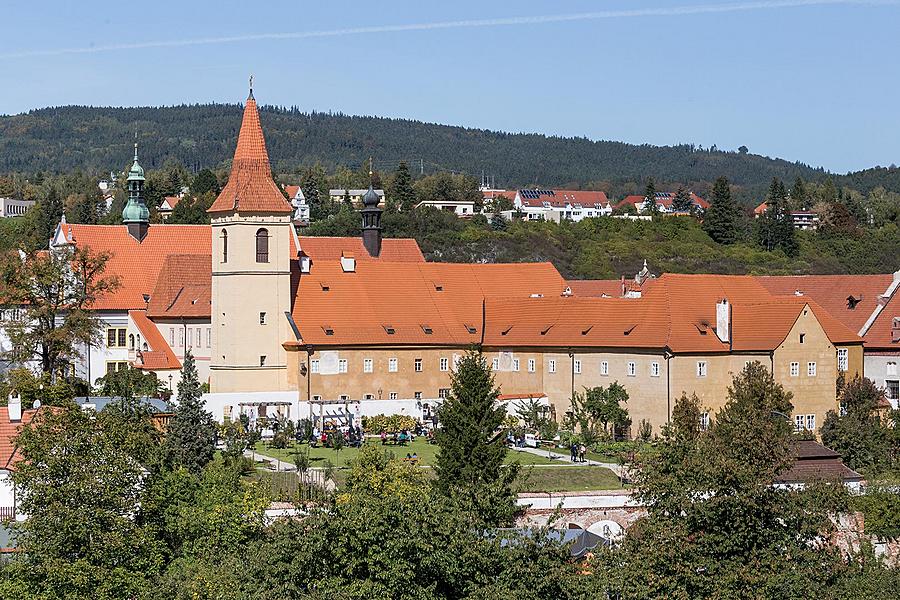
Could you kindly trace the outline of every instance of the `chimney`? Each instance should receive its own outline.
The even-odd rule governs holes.
[[[730,343],[730,329],[731,313],[730,306],[726,298],[724,299],[716,305],[716,336],[724,343]]]
[[[20,422],[22,418],[22,407],[20,394],[16,393],[14,397],[11,393],[8,399],[8,414],[10,422]]]

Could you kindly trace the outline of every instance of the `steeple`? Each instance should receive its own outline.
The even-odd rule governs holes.
[[[127,227],[130,235],[140,242],[144,239],[149,228],[149,211],[144,201],[143,196],[144,171],[138,161],[138,144],[134,143],[134,160],[128,174],[127,181],[128,198],[127,203],[122,213],[122,221]]]
[[[361,211],[362,215],[362,235],[363,243],[370,256],[377,258],[380,254],[382,242],[382,233],[380,223],[382,211],[378,206],[379,202],[379,196],[375,191],[373,185],[373,173],[370,160],[370,185],[362,200],[364,207]]]
[[[259,117],[257,104],[252,91],[252,75],[251,78],[251,89],[244,108],[243,117],[228,183],[208,210],[209,213],[237,212],[291,214],[292,208],[272,179],[271,168]]]

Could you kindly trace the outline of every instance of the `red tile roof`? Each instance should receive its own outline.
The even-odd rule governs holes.
[[[415,239],[407,238],[386,238],[382,240],[382,249],[378,258],[372,258],[366,250],[360,237],[300,237],[300,245],[304,253],[311,258],[313,262],[327,260],[337,260],[345,253],[353,254],[358,261],[403,262],[426,262]]]
[[[615,206],[620,208],[630,204],[640,208],[644,204],[646,197],[642,195],[629,195]],[[656,202],[667,209],[670,209],[676,193],[666,192],[657,192]],[[694,193],[689,192],[693,204],[705,210],[709,207],[709,203]]]
[[[304,342],[317,345],[467,345],[481,341],[484,298],[527,297],[531,294],[560,295],[565,287],[563,280],[551,263],[515,264],[467,264],[359,261],[355,272],[343,273],[339,261],[318,261],[309,273],[301,276],[294,305],[293,315]]]
[[[892,274],[877,274],[875,275],[820,275],[798,276],[780,276],[758,277],[760,282],[772,295],[796,295],[799,291],[803,298],[811,299],[851,330],[859,332],[877,306],[879,297],[891,284]],[[856,301],[851,303],[850,296]]]
[[[297,194],[301,186],[293,185],[285,185],[284,188],[289,198],[293,199]]]
[[[202,253],[211,256],[210,240],[211,228],[207,225],[151,225],[142,243],[135,240],[122,225],[96,225],[66,224],[76,246],[92,248],[95,252],[107,251],[112,255],[106,266],[106,274],[118,277],[120,286],[115,292],[99,300],[92,308],[99,310],[124,310],[144,308],[146,304],[143,298],[144,294],[152,294],[166,259],[172,254]]]
[[[40,409],[34,409],[22,410],[22,417],[20,422],[10,422],[8,406],[0,406],[0,469],[15,470],[15,465],[21,458],[15,440],[22,427],[30,424]]]
[[[172,370],[181,368],[181,364],[172,350],[159,331],[155,324],[148,319],[144,311],[129,311],[129,316],[136,326],[149,347],[149,351],[139,351],[134,362],[135,368],[147,370]]]
[[[272,178],[270,165],[255,99],[251,95],[246,104],[228,182],[207,212],[213,213],[237,211],[241,212],[284,213],[292,213],[292,208]]]
[[[150,318],[209,318],[211,314],[211,255],[193,254],[174,254],[167,257],[157,279],[156,285],[152,293],[147,313]]]
[[[601,191],[577,190],[520,190],[518,196],[523,206],[539,208],[543,207],[545,202],[549,203],[553,208],[563,208],[567,205],[579,204],[585,207],[592,207],[599,204],[602,208],[610,203],[605,192]],[[514,198],[517,194],[511,193],[510,199]],[[538,195],[534,198],[527,197],[527,195]],[[507,194],[497,194],[498,196]]]
[[[610,297],[617,298],[623,296],[623,285],[626,292],[642,292],[648,290],[656,280],[655,278],[648,278],[642,284],[638,284],[634,279],[625,279],[624,285],[622,279],[598,280],[567,280],[567,284],[571,289],[574,295],[578,297]]]
[[[168,204],[169,208],[174,209],[179,202],[181,198],[178,196],[165,196],[164,201]]]
[[[900,319],[900,289],[897,289],[887,302],[865,334],[865,344],[867,349],[890,350],[900,353],[900,341],[895,341],[892,337],[892,324],[895,319]]]

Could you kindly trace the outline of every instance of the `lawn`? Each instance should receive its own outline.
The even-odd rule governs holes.
[[[522,485],[522,492],[542,492],[587,491],[620,489],[624,487],[614,473],[608,469],[596,466],[587,467],[549,467],[523,468],[519,481]]]
[[[312,468],[322,468],[327,460],[337,467],[343,467],[357,456],[359,449],[351,448],[345,448],[338,452],[330,448],[317,447],[308,449]],[[401,458],[405,457],[407,453],[417,455],[421,466],[430,466],[434,464],[438,445],[429,444],[424,438],[419,438],[405,446],[384,446],[384,448],[392,452],[396,457]],[[518,462],[523,465],[548,465],[559,464],[562,459],[550,459],[545,456],[538,456],[523,452],[510,451],[506,458],[507,463]],[[257,453],[284,461],[293,465],[294,445],[284,449],[269,448],[266,442],[257,442],[255,449]],[[367,443],[382,447],[379,440],[371,440]],[[295,447],[305,448],[308,446],[299,444]]]

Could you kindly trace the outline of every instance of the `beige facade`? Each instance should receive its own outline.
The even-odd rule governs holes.
[[[290,267],[292,227],[289,215],[244,214],[236,213],[215,217],[212,221],[212,350],[210,360],[210,392],[275,391],[288,389],[286,352],[281,344],[294,337],[285,314],[290,312],[292,304]],[[258,235],[266,239],[265,254],[258,252]]]

